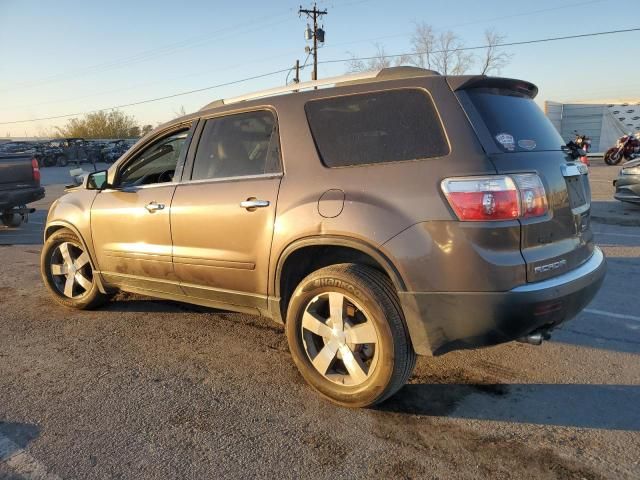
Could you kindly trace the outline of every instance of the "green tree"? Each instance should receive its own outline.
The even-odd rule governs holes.
[[[123,138],[140,136],[140,128],[133,116],[130,116],[118,110],[113,110],[108,112],[100,111],[87,114],[80,118],[74,118],[68,121],[64,127],[56,127],[56,133],[58,137],[106,138]]]

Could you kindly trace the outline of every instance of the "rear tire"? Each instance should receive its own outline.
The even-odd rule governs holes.
[[[320,269],[307,276],[297,287],[288,306],[286,326],[287,339],[294,362],[305,380],[320,394],[334,403],[348,407],[365,407],[380,403],[398,391],[408,380],[415,366],[416,356],[411,343],[397,295],[391,282],[384,274],[370,267],[354,264],[339,264]]]
[[[61,155],[56,158],[56,162],[55,163],[57,166],[64,167],[68,165],[68,160],[66,156],[62,155]]]
[[[15,228],[19,227],[23,223],[23,218],[21,214],[15,213],[3,213],[0,218],[3,224],[8,227]]]
[[[99,307],[109,299],[109,295],[104,294],[99,291],[97,281],[93,273],[93,266],[83,244],[75,234],[68,229],[61,229],[52,234],[46,241],[41,254],[41,275],[45,285],[56,301],[65,306],[78,309],[91,309]]]

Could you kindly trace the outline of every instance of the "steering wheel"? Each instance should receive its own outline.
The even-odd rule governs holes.
[[[157,183],[163,183],[172,182],[175,171],[173,170],[168,170],[163,172],[159,175]]]

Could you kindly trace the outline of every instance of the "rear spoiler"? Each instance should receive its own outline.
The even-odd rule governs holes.
[[[522,80],[498,77],[492,77],[481,75],[473,76],[450,76],[446,77],[448,83],[452,91],[465,90],[475,88],[491,88],[507,90],[516,92],[526,96],[532,99],[536,97],[538,89],[534,84]]]

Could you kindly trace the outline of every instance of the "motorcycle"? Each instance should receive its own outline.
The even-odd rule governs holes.
[[[574,143],[576,143],[576,145],[587,153],[589,153],[591,148],[591,138],[584,134],[580,134],[576,131],[574,129],[575,136]]]
[[[569,154],[574,160],[578,160],[587,166],[590,166],[589,160],[587,154],[587,150],[579,144],[578,144],[576,140],[572,140],[562,147],[562,150]],[[584,141],[580,143],[584,146]]]
[[[608,150],[604,155],[604,160],[607,165],[618,165],[623,159],[626,161],[633,159],[640,154],[640,138],[638,138],[638,134],[634,135],[625,135],[618,139],[616,145]]]
[[[582,150],[581,155],[577,158],[579,158],[580,162],[588,166],[590,165],[590,163],[587,155],[591,148],[591,138],[584,134],[579,134],[577,130],[574,130],[575,137],[572,142],[578,149]]]

